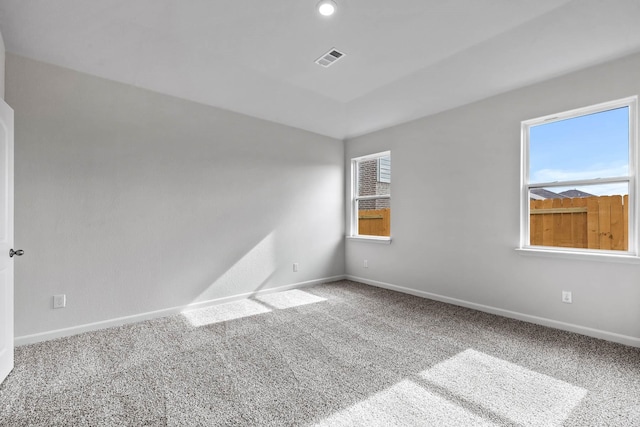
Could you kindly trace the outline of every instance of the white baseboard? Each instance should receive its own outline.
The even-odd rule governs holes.
[[[338,275],[329,277],[302,282],[246,293],[159,310],[66,328],[48,331],[40,333],[15,337],[14,342],[15,346],[19,346],[106,328],[178,314],[184,311],[207,307],[248,298],[257,295],[279,292],[287,290],[312,286],[317,284],[346,279],[374,286],[477,310],[506,317],[598,338],[640,348],[640,338],[615,333],[540,317],[484,305],[392,284],[350,275]]]
[[[330,282],[345,279],[344,275],[334,276],[297,283],[240,294],[164,309],[127,316],[86,324],[34,334],[15,337],[14,342],[14,346],[19,346],[58,338],[96,330],[158,318],[178,314],[185,311],[212,306],[248,298],[253,296],[312,286],[317,284]]]
[[[434,300],[460,306],[527,322],[576,333],[601,339],[635,347],[640,347],[640,338],[615,333],[596,329],[574,324],[568,323],[498,308],[440,295],[418,290],[395,285],[388,283],[372,280],[350,275],[346,275],[346,279],[366,284]]]

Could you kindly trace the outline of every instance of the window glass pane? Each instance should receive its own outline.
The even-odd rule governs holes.
[[[391,161],[390,156],[385,156],[378,159],[378,181],[384,183],[391,183]]]
[[[382,162],[382,169],[380,160],[383,158],[378,158],[369,160],[365,160],[358,162],[358,196],[383,195],[389,195],[390,193],[391,180],[390,173],[390,161],[389,157],[385,157],[386,161]]]
[[[363,200],[358,201],[358,235],[383,236],[390,236],[390,198],[379,199]]]
[[[627,176],[629,171],[629,107],[623,107],[606,111],[534,126],[529,129],[530,152],[529,159],[529,174],[531,183],[564,181]]]
[[[529,194],[530,213],[529,218],[530,246],[552,246],[557,247],[628,251],[628,182],[607,184],[587,185],[572,187],[553,187],[530,189]]]

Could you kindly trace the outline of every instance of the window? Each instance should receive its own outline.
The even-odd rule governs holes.
[[[352,197],[351,220],[351,236],[388,241],[390,237],[390,210],[391,188],[391,161],[390,152],[385,152],[352,159]]]
[[[636,222],[637,184],[636,172],[637,168],[637,97],[633,97],[522,122],[522,191],[521,248],[549,250],[560,252],[579,252],[609,254],[637,255]]]

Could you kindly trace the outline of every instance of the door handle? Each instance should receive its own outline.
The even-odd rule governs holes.
[[[22,256],[24,254],[24,250],[19,249],[19,250],[14,251],[13,249],[10,249],[9,256],[12,257],[15,255],[16,256]]]

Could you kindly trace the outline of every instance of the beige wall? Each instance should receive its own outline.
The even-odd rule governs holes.
[[[343,172],[344,146],[342,141],[124,85],[9,54],[7,58],[7,100],[15,112],[15,243],[26,252],[15,268],[15,334],[19,341],[26,336],[60,330],[130,316],[268,289],[338,276],[344,274],[344,213]],[[67,308],[52,310],[52,295],[67,294]],[[299,272],[292,272],[292,263],[299,263]]]
[[[520,192],[520,121],[640,94],[640,53],[611,62],[358,138],[346,142],[347,171],[349,158],[390,150],[392,161],[392,244],[384,245],[346,241],[347,274],[383,286],[402,287],[406,291],[509,316],[640,346],[640,265],[611,262],[524,256],[514,250],[519,246]],[[562,304],[561,290],[573,291],[573,304]],[[363,269],[363,259],[367,259],[369,268]]]

